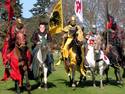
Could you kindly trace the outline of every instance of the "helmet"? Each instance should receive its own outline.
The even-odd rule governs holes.
[[[19,18],[17,18],[16,21],[16,23],[22,24],[22,20]]]
[[[72,15],[74,16],[71,16],[70,20],[72,21],[76,21],[76,16]]]
[[[73,26],[77,25],[76,24],[76,16],[72,15],[74,16],[71,16],[70,20],[70,24]]]
[[[16,21],[16,26],[18,29],[22,29],[24,25],[23,24],[22,20],[19,18],[17,18]]]

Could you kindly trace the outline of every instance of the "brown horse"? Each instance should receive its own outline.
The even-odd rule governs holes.
[[[26,44],[26,42],[24,34],[20,32],[19,31],[16,35],[15,47],[14,48],[8,55],[7,58],[8,56],[8,62],[10,66],[9,72],[10,76],[15,82],[15,86],[17,94],[20,94],[20,89],[23,85],[23,80],[25,75],[26,81],[26,89],[27,89],[29,94],[30,94],[30,86],[28,76],[29,65],[28,62],[31,62],[31,57],[30,52],[27,47]]]
[[[29,94],[30,94],[30,85],[28,75],[29,67],[31,64],[31,54],[26,44],[26,39],[25,35],[21,32],[20,32],[16,34],[16,42],[15,46],[16,52],[19,62],[19,66],[20,72],[22,76],[22,81],[23,81],[25,75],[26,81],[26,89],[27,89]]]

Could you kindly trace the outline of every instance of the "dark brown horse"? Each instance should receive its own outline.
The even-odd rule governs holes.
[[[31,62],[31,58],[30,51],[29,52],[27,45],[26,47],[26,42],[25,35],[23,33],[19,32],[16,34],[15,46],[13,50],[9,53],[8,57],[8,61],[10,65],[10,69],[9,73],[10,71],[10,76],[15,82],[15,86],[17,94],[20,94],[20,88],[24,87],[23,86],[23,82],[24,78],[25,75],[26,81],[26,89],[27,89],[29,94],[30,94],[30,86],[28,76],[29,65],[28,62]]]
[[[105,45],[104,49],[103,49],[105,53],[108,57],[110,61],[111,65],[112,68],[113,66],[114,70],[114,71],[116,78],[117,83],[123,83],[121,74],[121,70],[120,70],[123,64],[122,52],[122,48],[120,46],[120,42],[117,36],[117,32],[115,30],[114,32],[110,31],[112,32],[108,31],[106,33],[105,31],[104,41],[104,45]],[[106,75],[107,73],[106,77],[108,82],[108,70],[106,70]]]
[[[19,61],[19,65],[20,71],[22,75],[22,82],[23,80],[25,75],[26,83],[26,88],[28,91],[29,94],[30,92],[30,85],[28,75],[29,67],[31,64],[31,54],[26,44],[26,36],[21,32],[22,33],[17,33],[16,36],[16,42],[15,47],[17,50],[16,49],[18,59]]]

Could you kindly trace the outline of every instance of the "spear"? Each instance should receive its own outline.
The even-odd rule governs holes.
[[[107,29],[108,31],[107,26],[107,22],[110,20],[109,17],[108,5],[108,1],[106,0],[106,29],[107,33],[106,36],[107,34],[106,41],[106,47],[108,43],[109,45],[109,40],[108,42],[109,38],[109,35]]]

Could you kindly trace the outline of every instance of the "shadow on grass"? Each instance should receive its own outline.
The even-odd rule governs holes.
[[[80,82],[76,81],[77,87],[81,88],[88,87],[93,87],[93,81],[91,80],[87,80]],[[103,81],[104,87],[107,85],[116,86],[120,88],[121,88],[122,85],[116,82],[116,80],[111,79],[107,82],[106,80]],[[69,87],[71,87],[71,83],[67,80],[63,79],[58,79],[55,81],[59,81],[59,83],[64,84]],[[96,79],[95,84],[96,82],[96,87],[100,87],[100,81],[99,80],[97,81]]]
[[[41,84],[39,84],[35,84],[31,85],[31,92],[36,89],[38,89],[38,88],[40,85]],[[51,88],[56,87],[56,85],[50,82],[48,82],[48,89]],[[21,89],[21,93],[22,92],[26,91],[27,92],[26,86],[25,83]],[[6,89],[14,92],[16,91],[15,87],[11,87],[13,88]],[[44,88],[44,85],[41,85],[41,87],[42,88]]]
[[[37,89],[40,85],[41,84],[34,84],[31,86],[31,90],[33,90]],[[51,88],[56,87],[56,85],[51,82],[48,82],[48,89]],[[42,83],[41,88],[44,88],[44,84],[43,85]]]
[[[71,85],[69,81],[64,79],[57,79],[54,81],[60,82],[58,83],[64,84],[69,87],[71,86]]]

